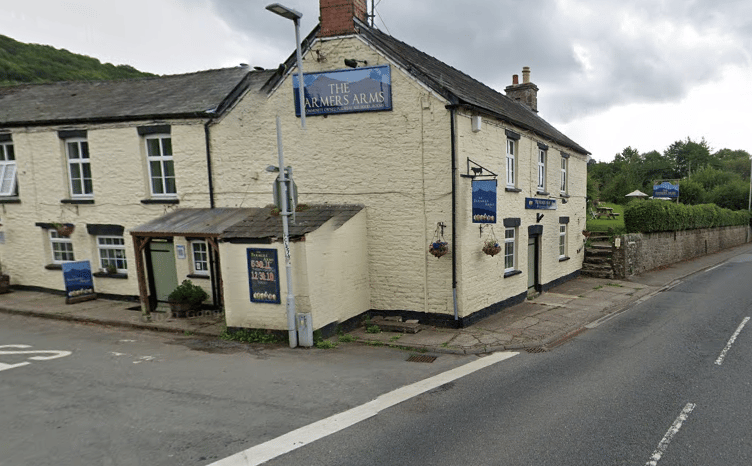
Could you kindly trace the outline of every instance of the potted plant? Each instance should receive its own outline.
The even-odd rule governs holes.
[[[173,317],[186,317],[190,315],[192,311],[199,309],[202,302],[210,296],[199,286],[192,283],[191,280],[186,279],[168,295],[168,299]]]
[[[75,225],[70,223],[60,224],[62,223],[52,223],[53,228],[57,231],[58,235],[65,237],[69,237],[73,232],[75,228]]]
[[[485,240],[482,250],[484,253],[492,257],[497,254],[501,251],[501,247],[498,242],[494,239]]]
[[[445,241],[433,241],[429,247],[429,252],[436,257],[439,258],[448,253],[448,243]]]
[[[0,293],[8,293],[10,290],[10,280],[9,275],[5,274],[2,269],[2,265],[0,262]]]

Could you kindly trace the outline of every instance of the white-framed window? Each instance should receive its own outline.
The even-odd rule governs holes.
[[[200,240],[191,241],[191,250],[194,274],[201,275],[209,275],[209,268],[208,249],[206,241]]]
[[[567,169],[568,159],[562,156],[561,161],[561,179],[560,192],[566,194],[567,192]]]
[[[540,192],[545,192],[546,188],[546,157],[547,155],[545,150],[539,148],[538,153],[538,159],[537,163],[538,167],[538,173],[537,190]]]
[[[52,254],[52,261],[57,264],[74,261],[74,257],[72,241],[69,237],[60,236],[55,229],[48,230]]]
[[[514,140],[508,138],[507,142],[506,159],[506,181],[507,187],[514,188],[516,183],[515,172],[515,164],[516,144]]]
[[[515,271],[516,259],[515,248],[516,236],[516,228],[505,228],[504,254],[504,258],[505,272]]]
[[[2,142],[0,145],[0,196],[11,196],[15,194],[17,168],[15,158],[13,143],[11,142]]]
[[[67,156],[70,191],[71,197],[91,197],[93,194],[93,187],[90,160],[88,144],[86,138],[72,138],[65,140],[66,152]]]
[[[125,251],[125,244],[123,236],[97,236],[97,245],[100,267],[108,270],[113,266],[118,273],[127,273],[127,263]]]
[[[565,258],[567,250],[567,224],[559,224],[559,258]]]
[[[151,195],[158,197],[173,197],[177,194],[176,187],[171,138],[170,134],[154,134],[145,137],[147,155],[147,159],[149,170]]]

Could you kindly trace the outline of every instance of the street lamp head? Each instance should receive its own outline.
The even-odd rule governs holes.
[[[302,17],[302,13],[290,8],[284,6],[278,3],[274,3],[267,6],[266,5],[266,9],[278,15],[283,17],[294,21],[298,21]]]

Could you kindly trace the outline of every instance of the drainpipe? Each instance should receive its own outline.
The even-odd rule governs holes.
[[[206,151],[206,159],[208,179],[209,198],[210,204],[210,208],[215,208],[213,183],[212,168],[211,155],[210,136],[209,126],[211,123],[211,119],[204,124],[205,139]]]
[[[456,108],[453,104],[452,106],[448,106],[450,111],[451,160],[452,196],[451,195],[452,207],[452,288],[454,316],[455,321],[458,321],[457,285],[457,265],[456,261],[457,241],[457,230],[456,226],[457,222],[456,201],[456,135],[455,130]]]

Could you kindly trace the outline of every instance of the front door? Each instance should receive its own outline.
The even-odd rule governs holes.
[[[540,235],[530,235],[528,241],[528,290],[537,291],[539,283],[538,279],[539,271],[539,263],[538,244]]]
[[[177,275],[174,248],[174,244],[171,242],[152,240],[149,247],[154,285],[154,291],[157,301],[167,301],[167,297],[177,286]]]

